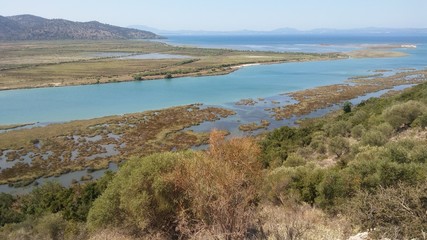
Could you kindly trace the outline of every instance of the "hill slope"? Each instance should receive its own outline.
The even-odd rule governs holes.
[[[62,40],[71,39],[88,40],[86,39],[95,40],[128,39],[157,39],[162,37],[151,32],[134,29],[119,27],[101,23],[96,21],[86,22],[77,22],[61,19],[46,19],[41,17],[30,15],[18,15],[16,16],[4,17],[0,15],[0,40]]]

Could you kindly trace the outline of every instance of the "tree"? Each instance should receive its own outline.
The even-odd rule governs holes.
[[[352,110],[352,103],[348,101],[346,101],[343,105],[343,111],[346,113],[350,113]]]

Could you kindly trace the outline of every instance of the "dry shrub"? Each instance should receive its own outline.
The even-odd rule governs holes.
[[[99,231],[97,232],[90,237],[89,240],[131,240],[136,239],[135,237],[129,236],[125,234],[120,233],[120,231],[119,230],[111,229],[105,229],[101,231]],[[157,238],[152,238],[155,239]]]
[[[182,161],[168,177],[185,196],[181,201],[178,219],[178,229],[181,235],[198,239],[243,239],[253,220],[259,194],[258,192],[262,168],[258,158],[261,150],[252,138],[242,138],[225,141],[224,134],[218,131],[212,131],[210,138],[210,147],[208,151],[186,161]]]
[[[262,167],[259,160],[260,150],[254,139],[250,138],[244,138],[224,140],[224,132],[213,131],[210,137],[210,149],[205,152],[195,152],[191,151],[155,154],[141,159],[135,158],[130,160],[122,167],[101,197],[96,200],[88,215],[88,229],[93,232],[111,227],[121,229],[127,235],[151,238],[158,236],[163,236],[167,238],[220,239],[243,239],[251,224],[258,201],[260,185],[262,178]]]
[[[377,238],[406,239],[426,239],[427,219],[427,182],[423,181],[415,185],[416,186],[402,183],[392,187],[386,188],[380,188],[376,191],[372,193],[366,192],[359,192],[352,200],[347,208],[348,214],[352,218],[355,223],[366,229],[372,229],[373,236]]]
[[[266,205],[261,208],[259,213],[262,224],[262,230],[264,233],[264,238],[279,240],[295,240],[299,239],[312,240],[347,239],[350,234],[350,224],[346,219],[337,217],[329,217],[319,209],[313,208],[308,205],[299,205],[295,203],[287,203],[286,205],[280,206]]]

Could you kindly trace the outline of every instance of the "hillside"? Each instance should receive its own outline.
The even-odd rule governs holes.
[[[81,40],[101,40],[124,39],[158,39],[162,37],[151,32],[134,29],[119,27],[101,23],[96,21],[86,22],[77,22],[61,19],[46,19],[41,17],[30,15],[19,15],[7,17],[0,16],[0,40],[70,40],[74,39]]]

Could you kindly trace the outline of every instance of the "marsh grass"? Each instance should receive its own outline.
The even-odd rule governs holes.
[[[127,159],[131,156],[145,156],[157,152],[183,150],[195,145],[205,144],[208,138],[208,133],[197,133],[190,131],[181,131],[185,128],[207,121],[211,121],[234,114],[232,111],[215,107],[202,108],[196,104],[155,111],[150,111],[120,116],[113,116],[87,120],[82,120],[59,124],[54,124],[42,127],[7,132],[0,134],[0,150],[15,150],[7,154],[8,160],[17,162],[13,167],[4,169],[0,173],[0,183],[8,183],[20,181],[30,181],[40,177],[55,176],[72,171],[82,170],[86,168],[95,169],[107,168],[109,162],[119,162],[123,159]],[[31,164],[23,163],[19,159],[30,152],[34,153]],[[113,155],[107,155],[106,145],[112,145],[116,151]],[[110,138],[108,134],[116,134],[118,138]]]
[[[418,70],[420,71],[404,72],[387,77],[370,79],[359,78],[350,80],[351,84],[338,84],[318,87],[310,89],[294,92],[289,94],[291,97],[298,101],[298,103],[284,106],[279,106],[271,109],[273,115],[277,120],[281,120],[295,116],[301,116],[310,113],[315,110],[329,107],[335,104],[356,98],[356,97],[386,89],[390,89],[396,86],[410,84],[418,84],[426,81],[427,70]]]

